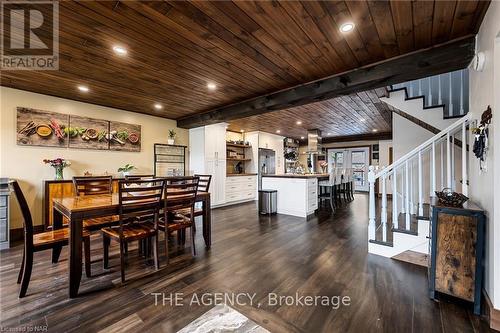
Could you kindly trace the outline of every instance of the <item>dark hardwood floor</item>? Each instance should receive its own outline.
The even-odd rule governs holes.
[[[438,303],[427,298],[426,268],[367,254],[367,196],[356,194],[356,199],[332,216],[327,206],[309,221],[289,216],[259,217],[254,203],[213,210],[213,248],[209,251],[204,250],[200,226],[197,237],[197,258],[191,257],[189,248],[179,249],[167,268],[162,260],[163,270],[156,272],[137,257],[137,248],[130,248],[127,284],[120,284],[119,256],[116,244],[111,247],[110,271],[102,270],[102,248],[100,235],[92,238],[92,278],[82,277],[81,296],[70,300],[67,295],[67,248],[63,249],[60,264],[50,264],[50,252],[35,254],[35,263],[27,297],[18,300],[18,287],[16,280],[22,254],[20,246],[0,252],[1,328],[48,327],[49,332],[83,331],[124,332],[132,331],[175,332],[209,310],[211,306],[188,305],[193,293],[234,292],[256,293],[261,306],[234,306],[238,311],[272,332],[488,332],[488,325],[478,317],[473,316],[469,308],[442,301]],[[352,304],[335,309],[324,306],[272,306],[267,303],[267,293],[293,296],[296,292],[300,295],[349,296]],[[176,293],[183,293],[185,306],[176,307],[156,305],[152,293]]]

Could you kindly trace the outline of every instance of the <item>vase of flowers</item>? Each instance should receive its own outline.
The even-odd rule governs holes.
[[[136,168],[134,165],[130,164],[127,164],[122,167],[118,168],[118,172],[122,173],[123,177],[128,176],[133,169],[137,169]]]
[[[169,135],[168,133],[169,139],[167,139],[167,143],[170,145],[173,145],[175,141],[176,133],[174,130],[169,130]]]
[[[319,164],[322,170],[322,173],[327,173],[327,168],[328,164],[327,162],[323,160],[322,162],[321,160]]]
[[[42,161],[46,164],[50,164],[55,170],[55,180],[62,180],[64,179],[63,172],[64,168],[65,168],[71,165],[71,162],[62,158],[55,158],[57,159],[48,160],[50,159],[45,159]]]

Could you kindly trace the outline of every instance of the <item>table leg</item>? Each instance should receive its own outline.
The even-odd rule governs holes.
[[[70,220],[70,229],[69,252],[69,297],[72,298],[76,297],[78,295],[78,291],[80,284],[82,272],[82,233],[83,223],[82,219],[75,216],[72,216]]]
[[[208,198],[204,199],[202,204],[203,206],[203,235],[205,242],[206,248],[210,249],[211,245],[211,208],[210,197],[206,197]]]
[[[61,229],[63,225],[63,216],[58,210],[54,209],[52,211],[53,217],[52,222],[53,220],[53,230]],[[52,252],[52,263],[57,263],[59,259],[62,248],[62,244],[61,246],[54,246]]]

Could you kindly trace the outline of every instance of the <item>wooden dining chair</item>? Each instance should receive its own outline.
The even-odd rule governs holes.
[[[146,180],[155,178],[154,175],[126,175],[125,178],[125,180]]]
[[[168,235],[175,231],[178,233],[178,239],[182,239],[186,229],[190,227],[191,233],[191,239],[192,243],[191,248],[193,256],[196,256],[195,243],[195,229],[193,228],[194,222],[194,209],[196,197],[198,189],[199,177],[183,177],[169,178],[165,186],[165,196],[163,214],[159,222],[159,230],[164,231],[165,235],[165,247],[167,264],[169,259],[168,246]],[[179,214],[179,211],[184,212]],[[189,213],[184,213],[189,210]]]
[[[120,259],[121,281],[125,283],[125,247],[128,242],[147,239],[152,239],[154,256],[155,268],[159,270],[158,245],[158,220],[165,184],[165,180],[125,180],[119,181],[119,225],[101,229],[103,237],[103,246],[104,252],[103,265],[106,270],[109,266],[109,249],[111,238],[120,243]],[[146,219],[142,217],[151,217]]]
[[[195,174],[194,177],[198,177],[199,178],[198,189],[199,192],[209,192],[209,188],[211,183],[212,175],[207,175]]]
[[[17,181],[13,181],[12,185],[23,216],[24,241],[23,256],[22,262],[17,281],[18,284],[21,283],[19,298],[25,297],[30,280],[33,264],[33,257],[35,252],[52,249],[58,254],[52,256],[52,262],[57,264],[60,248],[68,244],[69,236],[69,229],[65,228],[39,233],[34,233],[32,218],[31,213],[24,195]],[[85,260],[85,270],[87,278],[91,276],[90,255],[90,237],[88,232],[83,231],[83,237]]]
[[[76,196],[100,195],[112,193],[112,176],[93,176],[87,177],[73,177],[73,183]],[[119,221],[119,217],[116,214],[115,216],[111,216],[87,219],[83,221],[84,230],[92,231],[96,231],[109,226],[117,225]]]
[[[209,192],[209,190],[211,182],[212,175],[201,175],[195,174],[194,177],[198,177],[199,179],[198,188],[198,192]],[[194,211],[194,217],[203,216],[204,212],[202,207],[195,204]],[[189,215],[190,214],[190,210],[191,209],[187,208],[183,210],[180,210],[178,213],[185,215]],[[193,225],[194,231],[196,231],[196,225],[194,222]]]

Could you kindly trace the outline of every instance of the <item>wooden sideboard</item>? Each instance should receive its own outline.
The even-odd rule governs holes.
[[[474,302],[474,314],[480,315],[481,294],[483,278],[483,267],[485,219],[484,211],[472,202],[468,201],[461,208],[446,206],[439,203],[435,198],[431,203],[431,231],[430,235],[431,249],[431,264],[429,268],[429,290],[431,298],[436,299],[437,293],[442,293],[468,301]]]
[[[11,194],[10,183],[9,179],[2,178],[0,181],[0,250],[4,249],[9,248],[9,243],[10,239],[9,232],[10,228],[9,227],[10,202],[9,198]]]
[[[75,192],[72,180],[45,180],[43,184],[44,191],[43,194],[43,212],[42,219],[45,231],[52,228],[52,199],[58,197],[63,197],[74,196]],[[114,178],[112,182],[112,189],[113,193],[118,191],[118,181],[124,178]],[[68,221],[64,221],[65,225]]]

